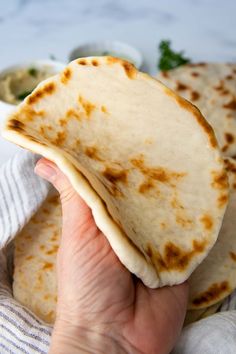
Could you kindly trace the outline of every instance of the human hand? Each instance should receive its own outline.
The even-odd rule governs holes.
[[[61,241],[58,253],[57,266],[58,288],[58,299],[56,320],[53,332],[50,350],[50,354],[61,353],[71,354],[82,353],[127,353],[152,354],[169,353],[175,344],[181,329],[186,311],[188,288],[186,283],[177,286],[154,289],[147,288],[122,265],[102,232],[97,228],[90,209],[74,190],[68,180],[53,163],[45,159],[41,159],[36,165],[35,172],[53,184],[55,188],[59,191],[62,205],[63,221]]]

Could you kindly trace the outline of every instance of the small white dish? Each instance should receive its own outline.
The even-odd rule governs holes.
[[[108,55],[124,59],[131,62],[135,65],[137,69],[140,69],[143,63],[143,59],[142,55],[140,51],[134,47],[128,44],[122,42],[116,41],[111,41],[107,40],[107,41],[96,42],[86,43],[79,46],[75,48],[70,52],[69,57],[69,61],[71,61],[81,57],[98,56],[104,56]]]
[[[65,66],[63,63],[52,60],[34,60],[36,61],[31,61],[18,64],[8,67],[0,71],[0,80],[6,76],[8,74],[12,72],[15,72],[20,69],[29,68],[34,68],[39,70],[45,68],[47,68],[48,71],[52,72],[52,76],[63,70]],[[5,119],[8,114],[12,111],[13,111],[16,106],[16,105],[8,103],[0,99],[0,119],[1,121]]]

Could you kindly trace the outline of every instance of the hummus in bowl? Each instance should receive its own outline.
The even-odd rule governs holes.
[[[0,101],[4,102],[11,105],[16,105],[20,103],[24,98],[28,96],[39,83],[49,77],[54,75],[64,69],[65,64],[51,60],[42,60],[23,64],[10,67],[4,70],[0,74]]]

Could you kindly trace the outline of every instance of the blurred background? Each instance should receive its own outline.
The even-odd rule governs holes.
[[[142,70],[155,75],[157,71],[158,51],[158,46],[161,40],[170,39],[174,50],[184,50],[185,54],[193,61],[199,61],[236,62],[236,23],[235,19],[236,7],[235,0],[146,0],[12,0],[0,1],[0,71],[11,65],[31,60],[51,58],[62,63],[68,62],[71,51],[79,45],[92,42],[108,40],[112,41],[116,40],[127,43],[136,48],[143,57],[143,63]],[[5,143],[0,139],[0,165],[17,149],[9,143]]]
[[[171,40],[175,49],[184,49],[188,56],[196,60],[205,61],[236,61],[236,27],[235,23],[236,5],[236,0],[129,0],[9,0],[0,2],[0,66],[3,67],[19,61],[31,59],[44,59],[53,56],[60,61],[67,61],[69,52],[78,45],[90,41],[107,39],[125,41],[141,50],[145,60],[147,71],[156,72],[157,48],[159,41],[166,38]]]

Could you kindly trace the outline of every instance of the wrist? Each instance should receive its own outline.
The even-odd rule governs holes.
[[[80,354],[108,354],[127,354],[127,352],[119,343],[119,342],[110,337],[100,333],[98,330],[95,331],[91,329],[84,328],[80,326],[75,326],[70,323],[62,321],[64,322],[56,322],[53,330],[49,354],[63,354],[67,353]]]

